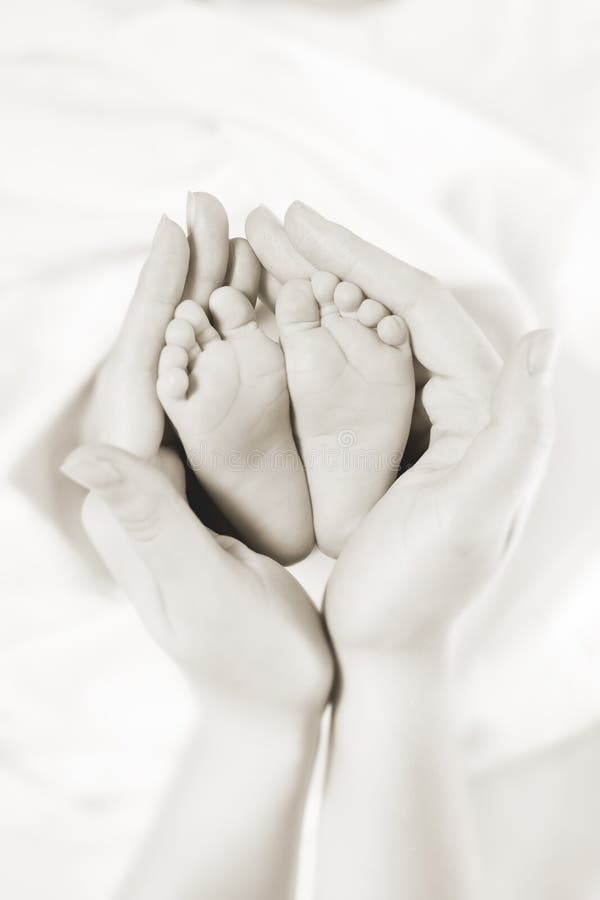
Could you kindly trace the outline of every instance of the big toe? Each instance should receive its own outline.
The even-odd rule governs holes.
[[[320,323],[320,312],[318,303],[314,295],[310,281],[303,279],[293,279],[284,284],[277,299],[276,310],[277,323],[281,334],[283,335],[310,328],[317,327]]]
[[[232,287],[221,287],[214,291],[209,298],[209,309],[215,326],[223,337],[231,337],[257,328],[254,308],[246,296],[240,291]]]

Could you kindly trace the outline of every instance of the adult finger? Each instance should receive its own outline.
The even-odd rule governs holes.
[[[262,271],[261,265],[247,240],[240,237],[229,240],[229,259],[225,279],[225,283],[241,292],[255,305],[257,298]]]
[[[62,466],[65,474],[88,487],[101,481],[103,485],[90,491],[82,505],[82,521],[86,532],[97,552],[116,582],[131,600],[150,632],[159,644],[164,644],[165,634],[170,634],[170,626],[166,629],[166,610],[163,593],[166,586],[164,562],[174,559],[171,540],[187,540],[194,534],[202,539],[204,530],[196,528],[196,520],[190,522],[189,511],[186,511],[185,477],[182,463],[173,451],[162,447],[152,464],[168,481],[183,502],[167,520],[160,511],[161,505],[172,496],[161,477],[156,482],[146,478],[146,466],[134,459],[134,473],[140,474],[145,486],[139,496],[129,497],[126,508],[122,505],[127,496],[124,492],[118,501],[116,515],[114,500],[102,490],[108,487],[106,469],[103,477],[98,471],[106,464],[107,459],[104,453],[102,462],[87,462],[82,470],[81,453],[77,452]],[[158,546],[153,541],[151,554],[138,551],[145,548],[144,538],[150,531],[162,535]],[[205,562],[221,555],[216,543],[229,552],[232,547],[223,539],[215,535],[215,547],[209,546],[213,556],[204,558]],[[149,487],[155,498],[148,502],[147,495]],[[184,569],[177,569],[178,576],[185,577]],[[169,535],[165,529],[173,527],[175,532]],[[193,555],[187,558],[193,564],[197,557]]]
[[[185,562],[203,552],[210,556],[222,552],[207,529],[199,521],[192,512],[176,486],[156,467],[117,448],[101,444],[88,444],[78,448],[67,457],[60,469],[64,474],[98,496],[122,529],[138,556],[160,583],[183,570]]]
[[[189,192],[187,206],[188,237],[190,249],[189,269],[185,289],[185,296],[194,300],[207,309],[209,295],[217,288],[223,285],[227,269],[229,256],[229,226],[226,211],[216,197],[204,192]]]
[[[173,315],[175,307],[181,299],[188,268],[189,248],[184,232],[175,222],[163,216],[156,231],[150,253],[144,265],[113,352],[120,358],[131,359],[139,369],[156,373],[158,358],[164,342],[164,332]]]
[[[478,519],[480,523],[496,524],[499,520],[510,521],[532,494],[544,471],[554,438],[554,414],[552,400],[551,379],[556,357],[556,342],[554,333],[549,330],[538,330],[525,335],[508,358],[498,381],[492,401],[490,422],[472,442],[457,466],[453,476],[453,486],[460,498],[460,516],[463,521]]]
[[[97,492],[92,490],[85,499],[82,508],[81,516],[84,529],[101,560],[116,583],[135,606],[151,634],[160,644],[164,626],[164,614],[161,608],[161,592],[158,583],[124,534],[123,530]]]
[[[259,286],[259,296],[263,303],[273,312],[275,312],[277,299],[279,295],[282,285],[267,269],[263,268],[261,274]]]
[[[409,327],[413,349],[418,360],[433,373],[446,377],[473,378],[479,381],[494,379],[498,372],[500,361],[490,342],[457,302],[448,289],[434,278],[361,239],[345,228],[327,220],[315,211],[299,202],[294,202],[285,216],[285,229],[295,249],[317,269],[331,271],[341,279],[356,283],[366,295],[382,302],[394,313],[401,316]]]
[[[310,279],[315,269],[294,247],[282,224],[272,212],[265,206],[259,206],[248,215],[245,227],[247,239],[264,268],[280,283],[297,278]]]

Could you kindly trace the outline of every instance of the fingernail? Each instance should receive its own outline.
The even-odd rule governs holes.
[[[528,371],[531,376],[541,376],[548,380],[554,369],[557,353],[557,340],[555,332],[551,329],[544,329],[536,332],[531,336],[527,359]]]
[[[256,208],[265,214],[269,217],[273,219],[277,219],[276,215],[275,214],[268,206],[264,204],[261,204]]]
[[[187,195],[186,210],[186,222],[188,233],[191,232],[195,219],[196,203],[195,196],[192,191],[188,191]]]
[[[153,246],[156,244],[166,227],[169,220],[165,213],[163,214],[159,222],[154,235],[153,240]]]
[[[59,470],[67,477],[86,488],[91,489],[107,487],[117,483],[122,480],[121,473],[108,461],[98,457],[88,451],[78,448],[66,457]]]
[[[320,216],[320,215],[314,208],[303,202],[299,200],[295,200],[292,204],[292,207],[295,207],[302,212],[307,213],[311,215],[315,215]]]
[[[296,200],[290,206],[286,215],[286,219],[291,211],[296,210],[304,218],[305,224],[319,227],[323,224],[329,221],[320,213],[312,207],[302,201]]]

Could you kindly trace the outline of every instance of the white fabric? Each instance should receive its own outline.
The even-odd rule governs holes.
[[[0,641],[0,883],[10,900],[28,900],[42,889],[46,900],[107,900],[144,827],[192,718],[190,703],[174,668],[153,647],[84,544],[77,521],[78,492],[60,479],[55,468],[76,439],[73,422],[83,386],[114,337],[155,223],[163,211],[181,220],[186,189],[208,190],[222,198],[237,233],[249,208],[263,201],[280,213],[297,196],[413,263],[446,279],[469,309],[479,309],[484,323],[500,308],[499,349],[539,320],[562,331],[563,357],[558,380],[559,438],[548,477],[521,545],[485,602],[467,618],[459,636],[462,715],[472,766],[480,772],[584,729],[600,715],[598,511],[598,309],[595,265],[600,207],[596,166],[600,115],[600,14],[594,0],[515,0],[494,4],[429,0],[380,3],[343,14],[277,5],[144,2],[115,3],[26,0],[1,11],[0,262],[4,433],[0,454],[8,474],[0,519],[4,548]],[[329,565],[316,554],[298,573],[316,593]]]

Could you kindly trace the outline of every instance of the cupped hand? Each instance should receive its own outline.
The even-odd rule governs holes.
[[[233,538],[216,536],[199,521],[175,487],[156,467],[116,448],[96,444],[80,447],[67,458],[62,472],[90,491],[83,512],[89,535],[118,583],[123,587],[155,640],[179,665],[205,700],[251,703],[265,709],[313,714],[321,712],[330,691],[332,664],[320,616],[301,586],[285,569],[267,557],[255,553]]]
[[[242,238],[229,239],[229,224],[225,209],[215,196],[201,192],[189,192],[187,207],[187,236],[176,223],[164,216],[160,222],[116,341],[96,375],[84,413],[81,428],[81,440],[87,442],[103,442],[123,449],[151,462],[177,485],[181,486],[185,479],[183,464],[175,448],[174,432],[167,422],[156,389],[160,354],[165,344],[165,332],[181,299],[190,299],[206,309],[211,292],[227,282],[251,297],[256,295],[260,268],[247,241]],[[218,511],[193,479],[189,479],[190,501],[194,509],[221,530],[229,527]]]
[[[244,250],[239,240],[229,241],[227,215],[219,201],[205,192],[188,195],[188,235],[173,221],[163,216],[160,222],[115,344],[97,374],[82,425],[82,438],[86,441],[103,441],[146,459],[164,460],[164,449],[158,457],[165,429],[165,417],[156,393],[158,362],[164,343],[165,332],[177,305],[184,296],[206,306],[211,292],[224,283],[228,270],[235,272],[236,260]]]
[[[289,277],[309,277],[316,270],[330,271],[343,280],[355,282],[366,295],[382,302],[408,324],[414,356],[430,374],[422,399],[431,424],[429,447],[415,465],[399,477],[346,545],[334,569],[326,593],[326,620],[339,655],[354,650],[392,650],[439,639],[460,609],[484,587],[500,565],[547,458],[552,441],[553,423],[549,382],[554,356],[554,336],[548,331],[533,332],[522,339],[504,365],[483,333],[441,283],[364,241],[297,202],[287,212],[284,229],[266,209],[255,210],[247,220],[248,239],[270,275],[272,288]]]
[[[353,649],[398,650],[441,641],[458,613],[478,596],[498,570],[516,534],[534,490],[543,472],[552,442],[553,419],[549,381],[554,355],[553,332],[542,330],[525,335],[508,358],[499,377],[490,402],[487,424],[469,441],[458,459],[457,445],[437,446],[434,438],[429,451],[388,490],[344,548],[327,586],[326,611],[328,626],[339,654]]]

